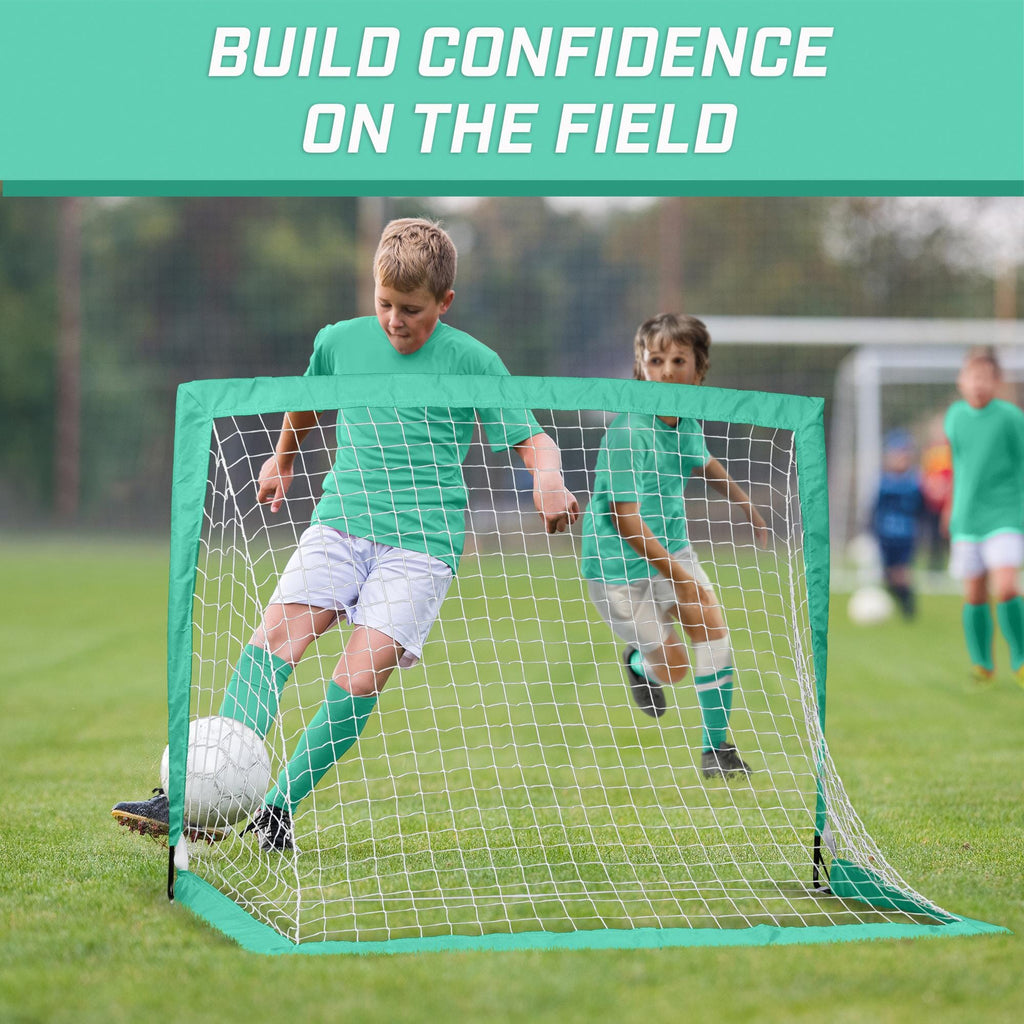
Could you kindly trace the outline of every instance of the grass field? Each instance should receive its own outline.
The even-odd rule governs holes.
[[[828,739],[855,809],[892,863],[915,888],[948,910],[1008,927],[1014,935],[794,947],[275,958],[246,953],[165,898],[166,854],[163,848],[118,830],[108,815],[113,801],[139,794],[153,777],[165,741],[164,646],[167,554],[159,544],[10,540],[0,543],[0,565],[8,596],[0,626],[0,749],[5,757],[0,802],[0,899],[5,940],[0,948],[0,1021],[128,1021],[168,1013],[199,1021],[262,1019],[389,1021],[451,1020],[638,1021],[727,1019],[731,1021],[903,1021],[926,1015],[930,1021],[1017,1021],[1024,1013],[1019,977],[1024,919],[1024,774],[1020,768],[1024,694],[1005,671],[988,693],[965,692],[958,602],[953,598],[924,597],[919,620],[858,631],[846,623],[837,598],[830,640]]]

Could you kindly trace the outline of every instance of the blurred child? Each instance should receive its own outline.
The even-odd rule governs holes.
[[[915,613],[915,594],[912,581],[912,565],[923,501],[919,479],[914,462],[913,439],[907,430],[892,430],[886,437],[883,473],[880,480],[872,518],[872,528],[880,549],[886,588],[895,600],[905,618],[912,618]]]
[[[734,682],[733,654],[729,631],[719,602],[687,539],[683,492],[690,474],[701,476],[749,518],[760,547],[767,543],[767,529],[762,516],[719,461],[709,456],[700,426],[695,419],[624,412],[611,423],[600,445],[593,496],[584,514],[582,575],[587,579],[590,596],[603,619],[627,645],[622,657],[631,695],[643,714],[658,718],[667,711],[663,685],[681,683],[691,667],[686,646],[674,627],[677,621],[692,646],[694,679],[703,725],[702,771],[705,777],[736,777],[752,772],[727,737]],[[642,323],[634,338],[635,379],[685,385],[701,384],[708,369],[710,336],[703,322],[692,316],[664,314]]]
[[[1017,577],[1024,558],[1024,414],[1016,405],[996,397],[1002,385],[1001,368],[993,349],[976,349],[967,355],[956,383],[963,400],[955,402],[946,413],[945,430],[951,446],[953,474],[950,526],[951,546],[950,574],[964,583],[963,627],[975,681],[984,684],[995,672],[992,647],[994,626],[989,597],[995,597],[997,620],[1009,647],[1011,667],[1024,686],[1024,603],[1019,595]]]

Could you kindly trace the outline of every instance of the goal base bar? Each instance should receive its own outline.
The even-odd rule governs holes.
[[[734,929],[697,929],[675,928],[601,929],[567,932],[540,932],[506,933],[475,936],[453,935],[358,942],[332,941],[293,943],[272,928],[254,919],[239,906],[207,882],[188,871],[179,872],[174,886],[174,899],[235,941],[247,951],[270,955],[395,954],[458,951],[501,951],[535,949],[649,949],[694,946],[748,946],[828,943],[832,942],[1011,933],[1007,928],[965,918],[953,918],[949,923],[932,925],[902,923],[797,927],[756,926]]]

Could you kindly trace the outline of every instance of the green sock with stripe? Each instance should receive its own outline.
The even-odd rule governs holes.
[[[994,670],[994,665],[992,649],[994,625],[990,606],[986,603],[977,605],[965,604],[962,611],[962,622],[969,656],[972,663],[985,669],[990,672]]]
[[[703,727],[703,748],[707,750],[716,749],[726,742],[731,711],[734,683],[733,659],[730,639],[726,637],[721,639],[693,645],[694,663],[694,682],[700,707]]]
[[[293,810],[315,787],[326,773],[352,747],[377,703],[377,696],[355,696],[335,683],[329,682],[325,701],[307,727],[294,753],[265,800],[265,804]]]
[[[1015,672],[1024,664],[1024,602],[1020,596],[1016,596],[1007,601],[997,604],[996,608],[998,621],[1002,632],[1009,646],[1012,667]]]
[[[244,648],[227,688],[219,711],[220,715],[234,719],[252,728],[261,738],[265,737],[277,714],[281,692],[294,667],[288,662],[253,644],[249,644]]]

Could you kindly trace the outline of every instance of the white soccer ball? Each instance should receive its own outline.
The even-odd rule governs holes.
[[[854,591],[849,601],[847,610],[850,620],[855,624],[864,626],[880,624],[891,617],[895,609],[893,600],[887,591],[877,586],[865,586]]]
[[[197,828],[215,828],[233,824],[241,818],[251,815],[260,805],[269,787],[271,772],[270,760],[264,743],[254,730],[232,718],[213,716],[194,720],[190,723],[185,785],[184,818],[187,825]],[[161,765],[161,781],[166,792],[169,788],[169,748],[165,748]]]

